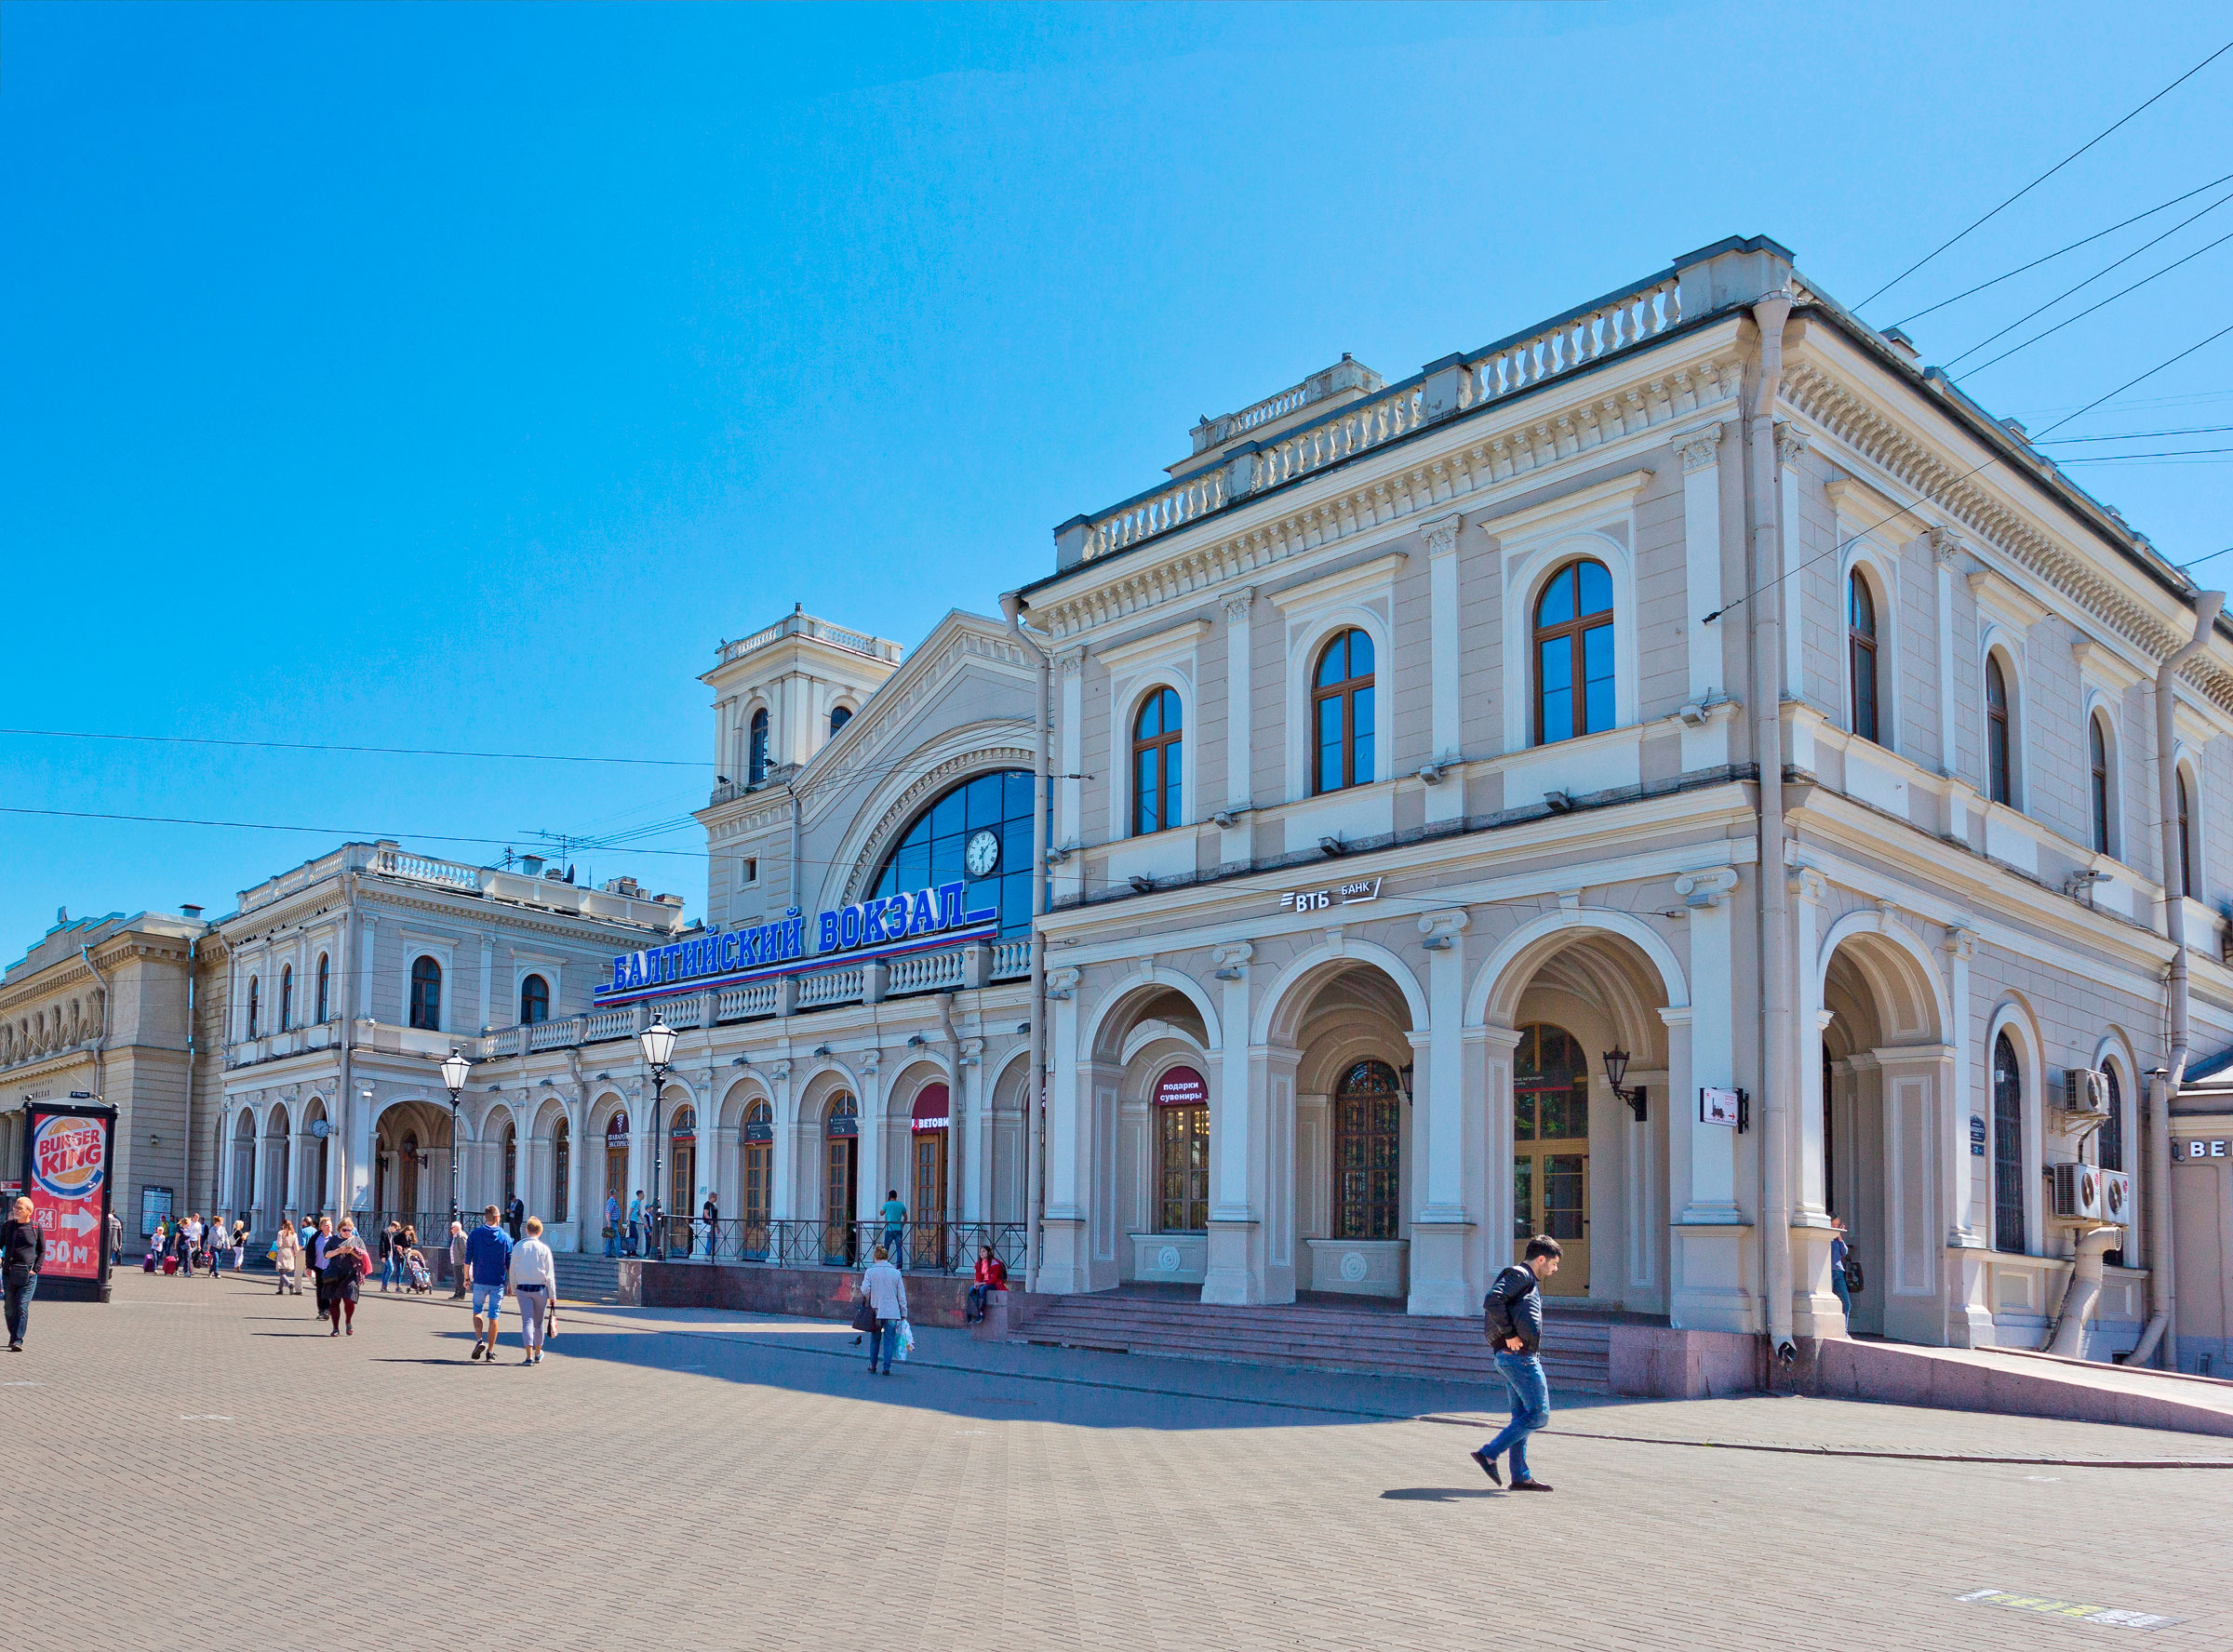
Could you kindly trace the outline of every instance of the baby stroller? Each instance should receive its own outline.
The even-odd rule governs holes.
[[[431,1292],[432,1279],[428,1267],[420,1250],[412,1248],[405,1252],[406,1286],[408,1291],[419,1294],[427,1294]]]

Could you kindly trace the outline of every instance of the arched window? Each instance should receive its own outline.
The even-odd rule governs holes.
[[[1533,635],[1535,666],[1535,738],[1540,745],[1611,728],[1615,713],[1614,641],[1611,580],[1603,564],[1584,558],[1560,568],[1544,586],[1535,607]]]
[[[681,1237],[677,1242],[689,1250],[689,1224],[696,1209],[697,1130],[694,1107],[678,1106],[670,1124],[670,1193],[666,1208]]]
[[[501,1201],[508,1215],[510,1206],[517,1192],[518,1148],[518,1136],[515,1125],[507,1124],[502,1139],[502,1189]]]
[[[630,1201],[627,1176],[629,1151],[629,1120],[625,1112],[616,1112],[608,1122],[605,1138],[605,1185],[607,1193],[619,1201],[623,1212]],[[623,1228],[616,1237],[623,1237],[626,1232]]]
[[[525,1025],[540,1024],[548,1020],[550,1012],[550,992],[547,980],[540,974],[530,973],[522,979],[519,992],[518,1021]]]
[[[2107,739],[2103,717],[2098,713],[2089,720],[2090,794],[2091,843],[2095,853],[2110,853],[2110,806],[2112,785]]]
[[[769,1103],[764,1099],[753,1100],[745,1110],[741,1148],[741,1204],[739,1215],[745,1230],[744,1244],[747,1255],[765,1255],[768,1240],[766,1230],[770,1218],[773,1115]]]
[[[853,716],[853,709],[840,704],[830,711],[828,722],[829,733],[833,738],[844,728]]]
[[[252,977],[248,985],[247,1025],[247,1035],[250,1040],[260,1035],[260,978]]]
[[[321,953],[318,959],[315,977],[315,999],[317,1023],[324,1024],[329,1018],[329,958],[328,954]]]
[[[1865,739],[1881,743],[1879,729],[1879,698],[1878,622],[1874,596],[1863,573],[1857,567],[1849,575],[1849,652],[1852,731]]]
[[[919,814],[889,855],[869,893],[882,898],[959,880],[966,882],[964,910],[998,909],[1002,936],[1027,934],[1031,926],[1034,779],[1029,770],[1014,769],[978,775],[947,792]]]
[[[1193,1069],[1178,1068],[1167,1072],[1156,1086],[1154,1110],[1157,1119],[1157,1227],[1163,1232],[1207,1232],[1210,1137],[1207,1086]]]
[[[2106,1171],[2124,1171],[2125,1162],[2122,1103],[2118,1067],[2110,1061],[2105,1065],[2108,1102],[2108,1117],[2096,1136],[2099,1167]],[[2125,1250],[2120,1246],[2104,1254],[2104,1262],[2112,1266],[2125,1266]]]
[[[440,1031],[442,970],[439,963],[430,955],[420,955],[412,964],[410,975],[408,1023],[412,1029]]]
[[[2193,899],[2199,885],[2199,866],[2194,846],[2193,814],[2187,778],[2185,769],[2175,769],[2174,779],[2180,886],[2179,893]]]
[[[1371,638],[1360,629],[1349,629],[1336,635],[1322,650],[1313,678],[1311,711],[1314,748],[1313,792],[1322,793],[1372,782],[1374,778],[1375,662]]]
[[[2019,1255],[2026,1251],[2023,1108],[2021,1072],[2012,1042],[2006,1031],[1997,1034],[1993,1049],[1993,1131],[1994,1248]]]
[[[1371,1059],[1356,1062],[1343,1076],[1334,1098],[1334,1217],[1332,1236],[1338,1239],[1384,1240],[1397,1238],[1400,1202],[1401,1090],[1397,1072],[1385,1062]]]
[[[293,978],[292,967],[290,964],[283,966],[279,993],[277,1031],[284,1032],[291,1029]]]
[[[850,1094],[841,1093],[832,1099],[824,1117],[823,1259],[827,1262],[851,1266],[861,1260],[855,1219],[858,1207],[859,1144],[859,1117],[857,1101]]]
[[[553,1152],[554,1183],[552,1202],[553,1220],[561,1223],[569,1219],[570,1203],[568,1184],[570,1177],[570,1130],[568,1123],[562,1116],[555,1125]]]
[[[1988,801],[2013,807],[2010,694],[2006,675],[1998,655],[1987,657],[1986,671]]]
[[[748,784],[755,785],[765,780],[769,769],[769,713],[764,707],[753,713],[749,726],[746,779]]]
[[[1146,835],[1176,824],[1181,820],[1181,763],[1183,744],[1183,711],[1178,694],[1168,686],[1152,691],[1137,712],[1132,729],[1133,835]]]
[[[1513,1067],[1514,1123],[1514,1255],[1533,1234],[1547,1233],[1568,1246],[1569,1267],[1586,1279],[1589,1064],[1579,1041],[1557,1024],[1536,1023],[1521,1027]]]

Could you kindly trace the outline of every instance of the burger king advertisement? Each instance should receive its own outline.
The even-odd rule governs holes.
[[[46,1239],[46,1260],[41,1278],[41,1295],[106,1299],[108,1286],[108,1257],[104,1239],[112,1192],[112,1163],[116,1111],[97,1105],[26,1102],[22,1192],[32,1199]]]

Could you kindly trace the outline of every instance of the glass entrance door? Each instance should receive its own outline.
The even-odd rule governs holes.
[[[1587,1296],[1589,1287],[1588,1068],[1580,1046],[1566,1031],[1547,1023],[1523,1027],[1514,1062],[1514,1259],[1521,1258],[1526,1241],[1539,1232],[1558,1240],[1562,1250],[1561,1269],[1542,1286],[1545,1296]]]
[[[913,1194],[909,1213],[915,1228],[908,1246],[908,1256],[929,1267],[943,1269],[949,1260],[944,1252],[948,1131],[942,1129],[916,1131],[913,1136]]]

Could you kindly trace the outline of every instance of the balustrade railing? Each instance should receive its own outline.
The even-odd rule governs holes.
[[[1028,975],[1031,966],[1031,939],[1024,939],[995,942],[990,978],[998,980]]]
[[[798,1004],[802,1009],[854,1001],[862,997],[865,988],[865,970],[863,966],[854,966],[799,977]]]
[[[717,995],[715,1018],[717,1022],[775,1015],[780,1007],[780,981],[770,979],[723,990]]]
[[[964,983],[964,956],[962,948],[954,947],[895,958],[889,966],[887,991],[892,994],[958,987]]]
[[[587,1043],[633,1036],[636,1031],[635,1012],[631,1006],[592,1012],[583,1017],[582,1041]]]
[[[375,870],[381,873],[408,877],[417,881],[477,891],[480,886],[481,869],[409,853],[401,849],[382,846],[376,850]]]
[[[898,1250],[891,1259],[907,1272],[965,1274],[973,1272],[980,1247],[988,1246],[1011,1272],[1022,1269],[1029,1232],[1021,1222],[908,1222],[894,1247],[889,1246],[888,1230],[880,1219],[828,1222],[811,1218],[773,1220],[723,1219],[711,1237],[711,1258],[702,1223],[679,1223],[680,1230],[670,1238],[669,1260],[689,1259],[803,1268],[861,1268],[881,1245]]]

